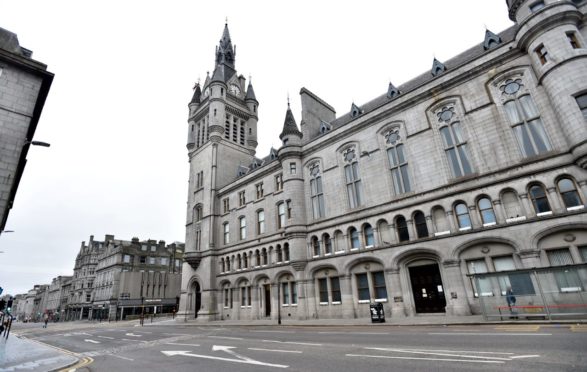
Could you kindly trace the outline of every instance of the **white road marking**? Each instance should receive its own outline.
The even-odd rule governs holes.
[[[165,345],[170,345],[187,346],[193,346],[198,347],[201,345],[197,344],[193,344],[181,343],[165,343]]]
[[[207,336],[210,338],[222,339],[239,340],[243,340],[243,338],[235,337],[216,336]]]
[[[479,363],[491,363],[504,364],[504,361],[490,360],[482,360],[460,359],[454,359],[432,358],[427,358],[405,357],[381,356],[371,355],[347,354],[346,356],[356,357],[375,358],[394,359],[415,360],[443,361],[452,362],[456,362]]]
[[[424,349],[402,348],[400,349],[402,350],[423,351],[435,352],[439,352],[460,353],[465,353],[486,354],[507,355],[515,355],[515,353],[505,352],[497,352],[477,351],[467,350],[463,351],[451,350],[444,350]]]
[[[114,354],[110,354],[110,356],[111,356],[122,359],[130,361],[134,361],[134,359],[129,358],[121,356]]]
[[[223,351],[238,358],[243,360],[254,361],[253,359],[236,353],[236,352],[230,349],[233,349],[237,347],[231,346],[230,346],[213,345],[212,350],[213,351]]]
[[[302,351],[288,350],[280,350],[272,349],[254,348],[248,348],[249,350],[262,351],[276,352],[291,353],[302,353]]]
[[[270,343],[274,343],[293,344],[299,345],[316,346],[322,346],[322,344],[310,343],[285,341],[273,340],[260,340],[263,342]]]
[[[187,351],[162,351],[163,355],[170,356],[180,355],[199,358],[218,360],[236,363],[250,364],[270,367],[281,368],[287,368],[290,366],[284,365],[266,363],[254,360],[233,359],[206,355],[192,354]]]
[[[355,335],[387,335],[391,333],[383,332],[351,332],[348,334]]]
[[[98,338],[109,339],[114,339],[114,337],[104,336],[97,336]]]
[[[90,339],[86,339],[83,341],[96,344],[100,344],[100,342],[95,340]]]
[[[509,358],[495,357],[478,356],[468,355],[463,355],[452,353],[443,353],[423,351],[407,350],[402,349],[380,348],[364,348],[369,350],[388,351],[393,352],[400,353],[421,354],[426,355],[443,356],[454,357],[475,359],[492,360],[497,360],[506,361],[510,360]]]
[[[514,356],[510,357],[512,359],[529,358],[534,357],[538,357],[541,355],[522,355],[518,356]]]
[[[134,337],[142,337],[142,335],[138,335],[133,333],[127,333],[124,335]]]
[[[446,332],[444,333],[428,333],[428,335],[455,335],[460,336],[464,335],[487,336],[550,336],[553,334],[547,333],[468,333]]]

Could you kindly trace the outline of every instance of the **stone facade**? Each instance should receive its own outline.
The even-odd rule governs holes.
[[[517,24],[497,35],[487,30],[484,41],[445,63],[434,60],[433,69],[398,87],[389,84],[388,92],[361,106],[353,104],[350,112],[337,118],[333,108],[306,88],[301,89],[302,110],[300,131],[288,107],[281,139],[284,145],[263,158],[256,158],[258,105],[252,86],[236,73],[234,54],[227,26],[217,51],[215,73],[196,89],[189,105],[188,142],[190,173],[186,227],[186,250],[180,310],[185,319],[211,320],[224,319],[330,318],[369,317],[369,303],[380,302],[392,319],[424,313],[463,315],[480,313],[479,295],[504,296],[500,293],[479,293],[468,274],[587,262],[587,217],[584,206],[587,196],[587,104],[587,43],[584,26],[587,1],[532,1],[508,1],[510,16]]]
[[[47,71],[47,66],[32,59],[32,52],[20,46],[17,37],[14,33],[0,28],[0,233],[4,230],[9,212],[12,207],[18,186],[25,167],[27,154],[32,140],[49,90],[53,79],[53,74]]]

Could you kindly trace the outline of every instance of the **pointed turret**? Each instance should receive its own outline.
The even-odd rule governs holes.
[[[190,104],[197,104],[199,105],[201,101],[201,90],[199,82],[198,84],[197,82],[194,88],[194,92],[191,102],[190,100]]]
[[[251,81],[249,78],[249,83],[247,89],[245,100],[247,101],[251,100],[257,102],[258,102],[255,95]]]
[[[248,108],[250,113],[250,117],[247,125],[249,129],[249,132],[247,136],[247,144],[252,150],[252,155],[256,154],[255,153],[258,142],[257,141],[257,133],[258,113],[258,109],[259,103],[256,98],[250,78],[245,98],[245,102]]]
[[[225,27],[222,36],[216,49],[216,65],[224,63],[233,68],[235,67],[235,63],[236,47],[233,48],[228,27],[227,23],[225,23]]]
[[[300,139],[302,138],[302,134],[299,130],[295,121],[295,119],[288,102],[288,107],[284,123],[283,129],[279,137],[283,142],[285,137],[290,136],[296,136]]]
[[[213,74],[211,81],[211,83],[218,82],[226,83],[225,82],[225,77],[224,70],[222,66],[217,66],[214,71]]]

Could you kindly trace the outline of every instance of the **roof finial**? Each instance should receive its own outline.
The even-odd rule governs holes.
[[[289,91],[287,94],[287,100],[288,110],[290,107],[290,102]]]
[[[226,26],[228,22],[228,18],[226,15],[225,20],[225,24]]]
[[[250,73],[249,74],[249,84],[252,84],[252,77]]]

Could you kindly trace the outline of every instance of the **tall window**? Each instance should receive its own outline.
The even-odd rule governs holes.
[[[226,222],[223,225],[223,232],[224,240],[223,238],[224,244],[228,244],[230,241],[229,224],[230,223]]]
[[[276,262],[282,262],[283,260],[283,253],[280,245],[278,244],[276,247],[276,253],[277,259],[276,257]]]
[[[324,246],[324,250],[326,255],[332,254],[333,249],[332,248],[332,241],[329,235],[330,234],[324,234],[323,237]]]
[[[258,183],[260,184],[256,184],[256,198],[259,199],[263,198],[264,194],[263,185],[263,183]]]
[[[573,49],[579,49],[580,47],[580,45],[577,37],[575,33],[573,32],[567,32],[566,35],[568,40],[570,44]]]
[[[335,303],[340,303],[341,301],[341,294],[339,277],[332,277],[330,278],[331,290],[332,302]]]
[[[239,218],[240,232],[240,239],[242,240],[246,239],[246,219],[245,217],[241,217]]]
[[[223,201],[223,213],[228,213],[230,210],[229,202],[229,198],[224,198]]]
[[[310,178],[311,199],[313,214],[314,219],[320,218],[325,216],[325,212],[323,191],[321,175],[318,163],[314,163],[310,168],[310,172],[311,180]]]
[[[529,192],[536,214],[544,213],[552,211],[551,210],[548,200],[543,188],[539,185],[535,185],[530,187]]]
[[[329,302],[328,293],[328,289],[327,278],[320,278],[318,279],[319,293],[319,299],[321,304],[325,304]]]
[[[283,282],[281,283],[282,293],[282,298],[281,300],[283,305],[297,305],[298,300],[297,295],[297,286],[295,281],[286,281],[288,282]]]
[[[409,233],[407,223],[405,217],[404,217],[400,215],[396,219],[396,226],[398,237],[400,242],[409,241]]]
[[[320,254],[320,240],[315,236],[313,236],[311,240],[312,244],[313,254],[315,256],[319,256]]]
[[[577,271],[562,268],[554,271],[555,279],[561,292],[574,292],[581,291],[582,289],[581,281],[577,275]],[[570,265],[574,263],[570,252],[567,248],[563,249],[557,249],[548,251],[547,253],[551,266],[559,266]]]
[[[261,253],[262,257],[262,265],[267,265],[268,263],[268,256],[267,249],[265,248],[263,248]]]
[[[360,246],[360,240],[359,233],[357,229],[353,227],[352,226],[349,230],[349,235],[351,243],[351,249],[358,249]]]
[[[374,289],[375,295],[375,299],[387,299],[387,293],[383,271],[378,271],[380,272],[373,272],[372,275]]]
[[[396,195],[411,191],[411,188],[408,170],[408,164],[404,152],[404,145],[401,143],[401,139],[398,128],[394,128],[385,134],[386,139],[386,143],[390,146],[387,150],[387,152],[390,164],[392,178],[395,196]]]
[[[245,195],[245,191],[242,191],[238,193],[239,197],[239,207],[244,206],[246,203]]]
[[[455,211],[458,223],[460,229],[466,229],[471,228],[471,221],[466,204],[462,203],[458,203],[455,207]]]
[[[265,232],[265,219],[264,212],[265,211],[261,210],[257,212],[257,233],[260,234],[264,234]]]
[[[282,228],[285,227],[286,213],[285,203],[282,202],[278,204],[278,209],[277,207],[278,213],[278,228]]]
[[[371,247],[375,245],[373,229],[370,224],[366,224],[363,229],[363,232],[365,243],[367,247]]]
[[[585,119],[587,120],[587,93],[585,94],[583,94],[576,97],[576,101]]]
[[[576,189],[575,185],[573,181],[567,178],[563,178],[558,181],[557,185],[559,190],[559,192],[562,198],[566,208],[571,208],[581,206],[582,204],[581,200]]]
[[[504,107],[511,125],[513,129],[521,152],[524,157],[533,156],[551,150],[551,146],[538,111],[532,98],[529,94],[522,94],[523,83],[521,79],[509,79],[500,88],[504,96],[508,101],[504,103]]]
[[[354,208],[362,204],[362,184],[360,178],[359,168],[354,148],[350,148],[344,151],[344,159],[347,163],[344,168],[345,173],[345,177],[347,189],[347,194],[349,201],[350,208]]]
[[[359,273],[361,274],[356,274],[356,281],[357,285],[358,297],[359,301],[366,301],[370,300],[370,294],[369,287],[368,278],[366,273]]]
[[[284,257],[284,261],[287,262],[290,260],[289,244],[287,242],[285,245],[284,243],[283,253]]]
[[[485,296],[494,296],[491,282],[489,278],[485,277],[479,277],[475,279],[471,278],[473,284],[474,292],[474,297]],[[472,260],[467,262],[468,270],[470,274],[480,274],[488,272],[487,265],[484,259],[479,259],[477,260]]]
[[[194,222],[196,222],[201,221],[202,217],[202,206],[200,205],[196,205],[194,208]]]
[[[279,173],[281,174],[276,175],[275,178],[275,192],[283,190],[283,174]]]
[[[478,206],[482,221],[483,225],[488,225],[496,223],[496,218],[492,206],[491,200],[485,197],[478,200]]]
[[[448,161],[453,177],[460,177],[472,173],[472,168],[469,159],[467,144],[462,133],[461,124],[457,119],[453,106],[446,106],[448,107],[443,107],[441,111],[437,113],[438,119],[442,126],[440,132]]]
[[[414,215],[414,221],[418,238],[421,238],[428,237],[429,233],[427,228],[426,219],[423,212],[419,211],[417,211]]]

